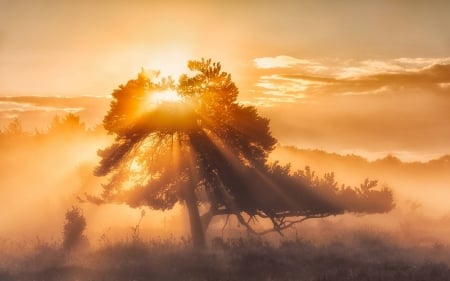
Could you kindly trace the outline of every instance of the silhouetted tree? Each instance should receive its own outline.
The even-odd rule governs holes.
[[[59,134],[63,135],[66,134],[85,133],[86,129],[85,125],[82,121],[81,123],[80,117],[72,113],[67,113],[66,115],[61,118],[60,116],[56,115],[53,119],[48,130],[48,134]]]
[[[86,227],[86,221],[81,209],[73,205],[72,208],[66,212],[65,217],[65,221],[63,231],[63,248],[65,251],[69,251],[81,245],[87,239],[83,234]]]
[[[6,127],[4,133],[5,134],[11,136],[19,136],[24,134],[22,124],[18,118],[14,118]]]
[[[272,230],[280,231],[304,219],[334,215],[345,211],[366,212],[384,212],[392,209],[392,195],[389,190],[374,191],[372,181],[360,192],[353,188],[337,188],[333,174],[326,175],[323,179],[319,179],[309,170],[292,172],[289,166],[267,163],[267,158],[277,142],[270,133],[269,120],[258,115],[254,107],[241,105],[237,101],[238,90],[228,73],[222,71],[220,63],[203,60],[187,62],[191,75],[183,74],[177,83],[170,78],[159,79],[158,74],[141,72],[135,80],[131,80],[114,91],[110,109],[103,121],[105,129],[116,138],[111,146],[98,152],[102,159],[94,174],[101,176],[110,175],[100,197],[87,196],[90,200],[97,203],[110,202],[124,202],[133,207],[144,206],[160,210],[171,209],[176,202],[184,202],[188,210],[194,247],[205,246],[205,232],[211,218],[216,215],[233,215],[252,232],[256,233],[245,218],[261,217],[270,219],[274,226]],[[365,195],[373,199],[378,194],[385,205],[372,209],[354,206],[351,200],[361,200]],[[209,210],[200,216],[199,204],[204,205]],[[296,220],[289,221],[288,217],[300,217]]]

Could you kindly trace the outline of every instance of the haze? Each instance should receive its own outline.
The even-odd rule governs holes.
[[[222,68],[231,74],[240,91],[238,99],[243,104],[255,105],[260,115],[269,118],[272,132],[279,144],[270,158],[302,169],[308,165],[321,174],[334,171],[340,183],[357,185],[366,178],[374,178],[393,189],[397,208],[391,214],[359,217],[350,215],[305,224],[294,231],[311,238],[326,236],[324,229],[342,227],[343,232],[370,226],[391,232],[401,238],[407,232],[410,245],[420,243],[431,245],[437,241],[448,242],[450,208],[446,202],[450,195],[450,31],[450,1],[142,1],[0,0],[0,132],[7,136],[9,124],[19,120],[26,137],[41,135],[40,141],[0,139],[0,237],[43,237],[59,240],[64,211],[74,204],[82,204],[87,218],[89,239],[96,242],[103,233],[116,232],[118,237],[126,236],[139,220],[141,211],[123,206],[97,206],[81,203],[79,199],[85,192],[98,192],[102,180],[93,176],[92,171],[99,160],[95,153],[111,139],[99,127],[109,107],[112,90],[136,77],[141,70],[158,70],[175,78],[185,71],[188,59],[211,58],[222,63]],[[181,205],[174,210],[168,213],[148,212],[141,223],[145,234],[152,237],[187,233]],[[67,136],[67,131],[47,135],[56,114],[62,117],[69,113],[76,114],[85,125],[83,133]],[[222,231],[224,220],[214,221],[211,236]],[[240,230],[230,226],[228,235],[236,235]]]

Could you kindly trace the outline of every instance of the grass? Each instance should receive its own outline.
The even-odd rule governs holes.
[[[380,236],[369,233],[358,233],[347,240],[335,240],[322,243],[315,243],[301,239],[283,240],[275,245],[263,239],[252,237],[229,239],[215,238],[210,241],[210,248],[200,251],[193,250],[187,240],[173,238],[144,241],[139,239],[106,243],[96,248],[84,248],[76,249],[71,252],[64,252],[58,243],[49,243],[38,241],[28,250],[21,253],[10,251],[0,256],[0,280],[17,281],[78,281],[103,280],[107,281],[186,280],[300,280],[321,281],[332,280],[336,281],[347,280],[409,280],[413,281],[426,280],[450,280],[449,257],[449,248],[443,244],[429,247],[401,247]]]

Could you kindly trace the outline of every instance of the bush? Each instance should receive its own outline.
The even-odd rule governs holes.
[[[64,251],[69,251],[80,246],[84,242],[88,240],[83,234],[86,227],[86,221],[81,209],[76,206],[72,206],[72,208],[66,212],[65,217],[65,222],[63,232],[63,244],[62,246]]]

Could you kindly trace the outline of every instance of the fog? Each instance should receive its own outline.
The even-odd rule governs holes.
[[[400,243],[412,245],[431,245],[435,243],[449,244],[450,222],[450,208],[448,202],[450,195],[450,159],[448,155],[426,162],[403,162],[394,156],[388,155],[384,158],[373,161],[369,161],[357,155],[341,155],[318,150],[300,149],[294,147],[278,146],[272,154],[271,159],[277,159],[285,163],[291,163],[294,168],[302,169],[308,165],[319,174],[327,172],[334,172],[339,183],[347,185],[358,185],[363,182],[365,178],[376,179],[379,183],[392,189],[396,206],[392,211],[386,214],[366,215],[358,215],[348,214],[318,221],[310,221],[298,227],[304,235],[315,237],[323,237],[331,229],[333,234],[372,229],[384,234]]]
[[[0,238],[10,240],[24,240],[36,238],[55,241],[61,240],[65,212],[73,205],[78,205],[82,208],[87,221],[86,233],[94,245],[103,233],[121,240],[131,234],[131,228],[137,224],[141,215],[141,209],[133,209],[123,205],[105,205],[99,206],[89,203],[83,203],[85,194],[98,194],[101,190],[101,185],[104,179],[93,176],[93,170],[98,162],[97,150],[106,146],[111,139],[103,130],[85,128],[84,123],[69,124],[64,118],[60,118],[59,125],[51,124],[47,125],[48,130],[38,133],[23,131],[14,132],[11,125],[5,127],[0,135],[0,203],[2,210],[0,214]],[[171,212],[163,213],[147,210],[144,218],[141,227],[151,231],[154,237],[166,233],[179,233],[185,230],[182,220],[178,219],[181,207],[179,206]]]
[[[111,139],[103,130],[86,128],[83,122],[76,118],[72,121],[60,118],[48,125],[48,129],[40,133],[32,133],[24,131],[13,132],[11,126],[5,126],[1,133],[0,184],[0,203],[4,211],[0,213],[0,238],[25,240],[37,237],[60,242],[65,211],[74,205],[81,206],[87,221],[86,233],[92,245],[97,244],[101,237],[113,240],[130,238],[133,229],[139,223],[140,234],[147,239],[169,236],[189,236],[186,213],[180,204],[168,212],[151,211],[147,208],[134,209],[124,205],[97,205],[85,202],[85,194],[100,194],[105,179],[93,176],[93,170],[99,160],[96,151],[109,143]],[[340,155],[317,150],[309,150],[279,145],[270,156],[271,161],[278,160],[282,163],[290,163],[294,169],[303,169],[308,165],[319,175],[328,172],[334,172],[340,184],[357,186],[367,178],[379,180],[380,184],[393,189],[396,207],[389,214],[359,215],[348,214],[324,219],[307,221],[284,232],[287,237],[294,235],[315,240],[329,240],[330,233],[335,235],[369,228],[384,232],[394,238],[398,236],[402,243],[421,244],[448,243],[450,215],[447,199],[450,195],[450,172],[450,160],[447,156],[427,162],[403,162],[391,155],[373,162],[355,155]],[[247,234],[232,217],[225,226],[226,216],[214,217],[207,236],[236,237]],[[265,236],[271,241],[280,241],[278,234]],[[256,228],[270,227],[263,220]],[[142,209],[146,213],[141,219]]]
[[[264,280],[268,274],[281,278],[306,276],[315,281],[320,276],[329,276],[330,280],[347,280],[340,275],[350,276],[355,272],[372,276],[384,276],[382,280],[410,280],[408,276],[422,276],[426,279],[440,280],[435,275],[445,278],[450,258],[448,247],[450,240],[450,209],[446,201],[450,196],[450,160],[448,155],[426,162],[403,162],[392,156],[373,161],[354,155],[342,155],[321,151],[278,145],[268,160],[290,163],[293,169],[303,169],[308,166],[319,175],[333,171],[339,184],[358,186],[367,178],[377,179],[381,185],[392,189],[396,206],[391,212],[382,214],[348,214],[308,220],[283,231],[283,235],[274,232],[261,237],[250,235],[235,217],[215,216],[207,231],[209,251],[201,255],[191,255],[189,219],[184,206],[177,204],[173,210],[163,212],[112,204],[98,205],[86,201],[86,195],[100,195],[105,179],[93,176],[93,171],[99,161],[96,151],[113,140],[98,126],[87,127],[75,114],[55,118],[45,126],[46,130],[24,131],[19,120],[3,127],[0,134],[0,249],[4,255],[0,259],[0,279],[5,276],[6,280],[28,280],[22,276],[41,276],[43,280],[72,280],[73,276],[80,276],[82,280],[116,272],[118,280],[126,280],[131,276],[146,276],[157,274],[165,280],[180,280],[187,272],[199,280],[207,280],[207,276],[235,276],[226,280]],[[65,215],[74,206],[79,207],[86,220],[85,236],[88,243],[82,252],[61,252],[64,237]],[[73,266],[76,270],[61,277],[54,266]],[[251,226],[256,230],[264,230],[272,227],[269,221],[260,220]],[[297,263],[310,264],[299,268]],[[136,270],[130,274],[131,263]],[[407,274],[399,279],[398,274]],[[85,268],[96,268],[91,272]],[[337,265],[341,271],[334,271]]]

